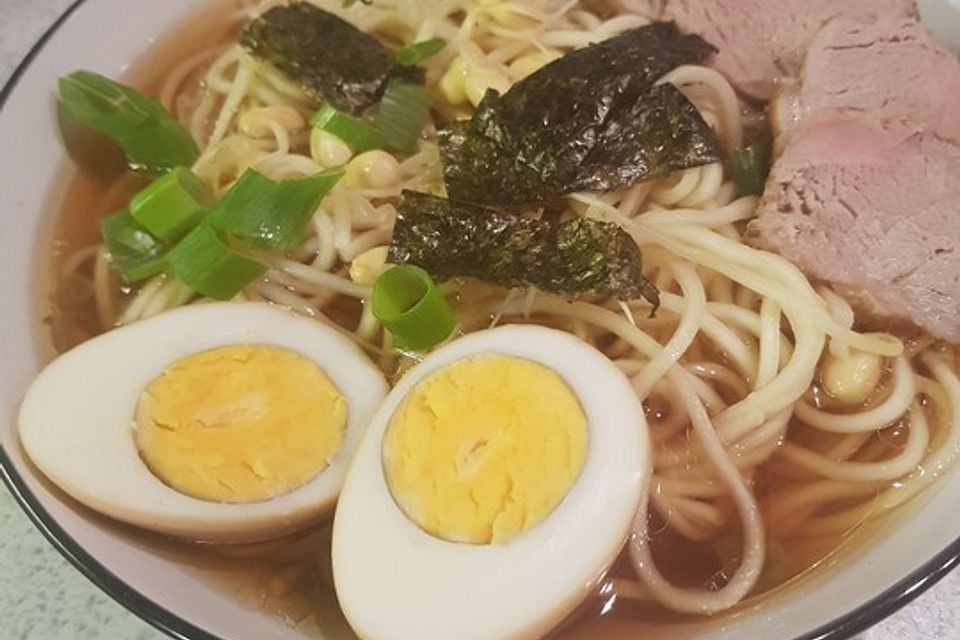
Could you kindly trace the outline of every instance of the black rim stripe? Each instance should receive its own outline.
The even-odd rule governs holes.
[[[882,593],[853,611],[830,622],[813,631],[801,636],[794,640],[846,640],[875,625],[915,599],[960,565],[960,538],[957,538],[936,556]],[[924,635],[923,630],[917,629],[920,638]]]
[[[0,476],[28,517],[54,547],[89,580],[123,606],[152,626],[178,640],[224,640],[197,627],[147,598],[112,573],[90,555],[68,534],[55,521],[43,507],[22,480],[2,446],[0,446]],[[960,564],[960,536],[940,553],[878,596],[853,611],[830,622],[813,631],[798,637],[793,640],[846,640],[881,621],[923,593]],[[34,45],[18,66],[0,92],[0,113],[23,74],[59,28],[88,0],[76,0],[53,24]]]

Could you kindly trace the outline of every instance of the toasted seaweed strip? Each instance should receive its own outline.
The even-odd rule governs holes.
[[[240,39],[241,44],[251,55],[272,65],[299,84],[317,102],[328,101],[341,110],[357,115],[378,101],[393,67],[393,56],[377,39],[359,30],[341,18],[305,2],[297,2],[289,5],[273,7],[248,25]]]
[[[674,22],[658,22],[623,33],[618,36],[566,54],[516,84],[502,96],[493,93],[479,105],[473,120],[473,131],[500,142],[522,147],[525,142],[531,146],[531,161],[552,137],[559,137],[570,142],[566,153],[577,154],[593,146],[590,138],[592,128],[603,125],[616,111],[648,91],[659,78],[680,65],[702,63],[716,50],[699,36],[682,34]]]
[[[502,152],[495,142],[483,136],[470,135],[470,121],[460,121],[437,127],[437,134],[444,174],[444,180],[449,194],[460,199],[485,204],[517,204],[542,201],[561,191],[558,185],[546,184],[543,176],[525,165],[517,161],[517,157]]]
[[[659,307],[659,292],[642,274],[642,255],[636,243],[623,229],[614,224],[591,219],[576,219],[564,222],[527,218],[472,204],[452,201],[421,193],[406,191],[401,201],[389,255],[391,262],[416,264],[440,281],[460,277],[472,277],[504,287],[534,287],[547,292],[565,295],[592,293],[627,300],[643,298]]]
[[[630,186],[643,180],[660,177],[676,170],[689,168],[718,161],[721,157],[717,139],[694,106],[672,85],[660,85],[624,109],[622,118],[611,119],[593,132],[595,143],[572,168],[564,168],[546,151],[537,168],[525,162],[522,154],[508,151],[487,136],[471,134],[469,122],[456,122],[438,128],[438,139],[444,166],[444,179],[451,197],[481,204],[509,205],[544,201],[573,192],[585,190],[610,190]]]
[[[487,204],[510,204],[547,200],[579,189],[622,187],[678,169],[719,161],[721,151],[715,136],[693,106],[672,86],[654,87],[654,82],[676,66],[703,62],[715,49],[697,36],[682,35],[673,23],[655,23],[563,56],[517,84],[502,96],[489,90],[466,129],[462,123],[440,132],[448,191],[454,198]]]
[[[597,143],[581,163],[576,177],[570,180],[571,190],[609,190],[626,187],[646,179],[661,177],[671,172],[716,162],[722,159],[721,147],[715,135],[697,110],[677,88],[670,84],[663,84],[653,88],[639,100],[626,106],[623,118],[609,119],[598,132]]]

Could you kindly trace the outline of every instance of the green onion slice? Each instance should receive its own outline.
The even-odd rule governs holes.
[[[455,323],[454,312],[427,272],[413,265],[402,265],[393,268],[381,275],[375,283],[372,295],[373,314],[395,338],[397,345],[403,348],[418,351],[426,350],[441,343],[452,333]]]
[[[109,137],[124,150],[131,168],[145,171],[153,175],[161,175],[178,166],[191,166],[199,155],[199,151],[189,132],[174,119],[158,101],[129,87],[89,71],[78,71],[60,78],[58,86],[60,103],[68,115]]]
[[[111,264],[126,282],[131,283],[156,275],[166,269],[166,262],[164,256],[165,246],[136,223],[127,208],[102,219],[100,223],[101,235]]]
[[[134,220],[155,237],[166,243],[175,242],[183,237],[201,221],[206,211],[213,204],[213,195],[209,188],[195,175],[189,170],[183,167],[178,167],[155,181],[133,198],[130,203],[130,211]]]
[[[398,50],[395,55],[395,59],[398,64],[404,66],[415,66],[435,55],[444,49],[446,45],[446,41],[440,38],[434,38],[432,39],[407,45]]]
[[[759,195],[763,193],[770,168],[770,152],[769,145],[759,143],[736,149],[731,155],[730,159],[732,172],[739,196]]]
[[[375,118],[375,128],[387,146],[404,153],[414,153],[417,149],[422,131],[429,117],[429,111],[427,95],[423,86],[409,82],[396,76],[389,81]]]
[[[244,256],[232,249],[212,226],[202,222],[169,253],[168,262],[173,274],[192,290],[202,295],[219,300],[230,300],[265,272],[266,267]]]
[[[247,170],[210,213],[208,219],[213,228],[254,248],[288,251],[297,247],[302,239],[307,225],[323,199],[343,175],[342,169],[333,169],[305,178],[280,181],[274,181],[253,170]]]
[[[338,137],[356,152],[361,153],[369,150],[384,147],[384,142],[372,124],[343,112],[326,103],[310,120],[310,125]]]

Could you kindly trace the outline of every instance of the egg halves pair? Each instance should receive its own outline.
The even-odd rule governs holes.
[[[464,337],[434,353],[407,374],[390,394],[382,373],[346,336],[317,322],[267,305],[226,303],[189,307],[107,333],[61,356],[36,379],[21,407],[20,432],[25,451],[45,475],[74,498],[116,519],[175,537],[216,542],[250,541],[279,536],[318,521],[338,498],[332,547],[335,585],[342,610],[363,640],[530,640],[544,636],[590,595],[624,543],[650,471],[649,446],[642,409],[627,380],[606,357],[571,335],[536,326],[510,326]]]

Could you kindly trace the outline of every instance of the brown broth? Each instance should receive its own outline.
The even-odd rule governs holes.
[[[321,628],[330,640],[355,639],[336,603],[330,565],[330,525],[326,524],[288,539],[256,545],[218,546],[173,542],[139,531],[133,533],[153,552],[197,568],[215,585],[251,607],[281,619],[291,626]],[[109,159],[94,168],[81,169],[71,163],[63,169],[62,192],[55,197],[53,240],[41,251],[43,280],[40,316],[45,329],[43,340],[48,354],[59,353],[101,332],[93,302],[81,299],[84,278],[67,278],[62,271],[65,263],[76,251],[98,243],[98,220],[122,207],[144,182],[126,173],[107,147],[94,147],[95,155]],[[708,619],[676,614],[651,603],[619,601],[612,606],[601,598],[591,598],[569,622],[549,636],[551,640],[635,640],[640,637],[661,639],[689,637],[702,628],[722,624],[770,599],[802,587],[814,568],[845,564],[892,519],[885,518],[854,531],[827,539],[778,541],[776,558],[764,575],[756,592],[732,612]],[[146,92],[156,92],[165,74],[180,61],[210,46],[231,41],[237,27],[221,17],[237,6],[235,0],[221,0],[184,20],[179,28],[149,48],[123,79]],[[670,531],[656,518],[651,521],[652,543],[661,571],[679,584],[691,586],[720,585],[735,566],[739,535],[734,524],[732,534],[718,543],[695,544]],[[758,471],[760,497],[773,491],[784,481],[767,463]],[[354,302],[335,308],[346,322],[355,322],[359,310]],[[621,557],[611,572],[615,575],[631,576],[628,559]],[[721,551],[730,552],[723,561]]]
[[[66,350],[102,332],[98,322],[96,309],[92,301],[82,301],[84,291],[78,290],[90,285],[81,278],[67,278],[62,271],[67,261],[79,250],[99,243],[99,220],[122,208],[147,181],[143,178],[125,171],[122,156],[110,142],[97,136],[69,131],[66,135],[70,149],[79,148],[83,167],[69,160],[64,162],[60,184],[64,186],[50,199],[54,222],[52,238],[44,240],[50,244],[41,250],[39,311],[45,330],[41,338],[43,353],[48,357]],[[232,42],[238,32],[238,25],[227,22],[223,17],[238,9],[238,0],[216,0],[184,18],[171,32],[160,38],[138,57],[121,80],[151,95],[157,94],[168,72],[180,62],[210,47]]]

